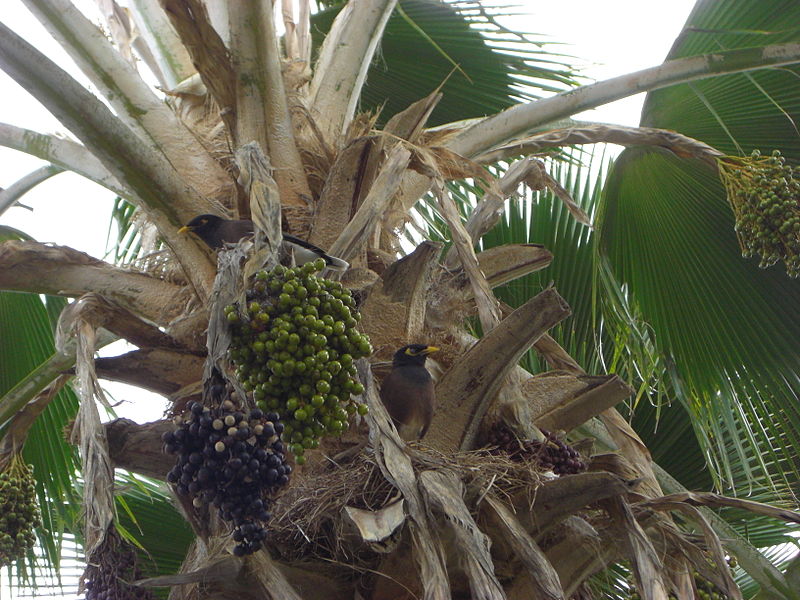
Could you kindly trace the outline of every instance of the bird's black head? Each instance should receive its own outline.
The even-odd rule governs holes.
[[[428,355],[439,350],[438,347],[419,344],[410,344],[402,347],[396,351],[393,357],[393,366],[412,365],[424,365]]]
[[[190,231],[196,233],[202,238],[204,233],[207,232],[212,231],[220,225],[224,220],[223,218],[212,214],[203,214],[194,218],[179,230],[179,234]]]
[[[211,214],[204,214],[196,217],[178,231],[182,233],[191,232],[195,234],[213,249],[223,248],[226,243],[234,244],[244,237],[253,233],[253,221],[241,220],[230,220]]]

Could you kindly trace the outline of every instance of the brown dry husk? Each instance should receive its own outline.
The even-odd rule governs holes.
[[[356,570],[373,566],[383,556],[365,544],[347,544],[347,526],[342,516],[345,506],[376,511],[396,500],[400,495],[397,489],[384,478],[374,459],[372,448],[368,447],[348,462],[336,463],[331,459],[317,464],[313,471],[310,465],[293,475],[292,485],[275,503],[269,529],[273,547],[285,562],[301,562],[309,559],[346,563]],[[433,469],[448,470],[457,474],[467,486],[467,506],[473,508],[487,492],[503,498],[525,488],[533,496],[543,480],[542,469],[533,461],[515,461],[503,455],[493,455],[484,450],[445,455],[418,443],[407,448],[416,472]]]

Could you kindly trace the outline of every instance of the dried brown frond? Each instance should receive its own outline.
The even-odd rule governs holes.
[[[233,72],[227,50],[224,43],[210,23],[204,4],[198,0],[161,0],[161,4],[180,37],[209,92],[228,115],[230,119],[222,118],[228,122],[229,128],[232,123],[232,113],[227,112],[235,107]]]
[[[311,225],[313,217],[313,210],[310,202],[308,206],[290,206],[284,205],[282,208],[282,222],[285,223],[285,230],[292,235],[304,239],[308,239],[311,229]]]

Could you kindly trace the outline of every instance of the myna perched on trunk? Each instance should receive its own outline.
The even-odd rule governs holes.
[[[396,351],[393,357],[392,370],[382,383],[380,393],[381,399],[394,422],[401,438],[407,441],[420,439],[425,435],[433,417],[435,402],[434,385],[432,377],[425,367],[425,362],[428,355],[439,350],[437,347],[418,344],[412,344],[403,347]]]
[[[178,233],[192,232],[202,239],[208,246],[214,249],[223,248],[225,244],[236,244],[241,238],[254,234],[254,223],[250,220],[230,220],[211,214],[204,214],[196,217],[180,229]],[[319,258],[323,258],[330,269],[344,272],[350,266],[347,262],[339,258],[328,255],[321,249],[303,240],[284,233],[283,242],[289,245],[293,253],[295,260],[298,265],[313,261]]]

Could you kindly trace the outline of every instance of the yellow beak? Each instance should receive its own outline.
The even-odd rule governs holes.
[[[179,234],[183,234],[187,232],[192,231],[192,228],[188,226],[182,226],[178,231]]]
[[[441,349],[439,347],[431,346],[427,346],[422,352],[422,354],[430,354],[436,352],[437,352]]]

